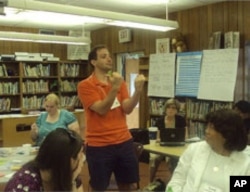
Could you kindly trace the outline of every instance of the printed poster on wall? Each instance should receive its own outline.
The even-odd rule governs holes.
[[[163,53],[159,54],[151,54],[150,57],[148,85],[148,96],[165,97],[174,97],[174,92],[175,72],[175,62],[176,54],[174,53]]]
[[[198,99],[204,99],[222,101],[228,101],[230,102],[234,100],[234,90],[236,81],[238,61],[239,53],[239,49],[219,49],[215,50],[204,50],[203,55],[201,73],[198,94]]]
[[[185,52],[181,53],[177,53],[177,59],[176,66],[177,64],[176,74],[175,96],[182,96],[197,97],[199,84],[200,76],[200,69],[202,56],[202,52]]]

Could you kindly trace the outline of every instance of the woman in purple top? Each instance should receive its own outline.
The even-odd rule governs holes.
[[[29,162],[23,166],[20,170],[16,172],[6,185],[5,190],[7,192],[13,191],[18,192],[41,191],[75,191],[79,192],[83,190],[81,178],[79,176],[81,172],[83,164],[83,142],[80,136],[75,132],[71,130],[61,128],[57,128],[57,129],[49,133],[41,145],[37,155],[35,159]]]

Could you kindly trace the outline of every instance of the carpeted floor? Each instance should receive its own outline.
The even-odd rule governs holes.
[[[149,184],[149,165],[146,163],[141,163],[139,164],[140,168],[140,190],[144,190],[142,189]],[[160,165],[155,178],[159,178],[163,180],[166,184],[169,180],[171,175],[168,169],[167,163],[164,160]],[[89,191],[89,184],[88,186],[89,177],[88,170],[86,162],[83,169],[83,171],[82,175],[83,181],[84,191],[87,192]]]

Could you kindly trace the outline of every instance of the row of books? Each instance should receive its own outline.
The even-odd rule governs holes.
[[[23,104],[23,108],[26,109],[39,109],[43,108],[43,104],[44,102],[45,96],[38,97],[36,96],[32,96],[30,97],[26,96],[25,98],[24,96],[22,100]],[[80,101],[77,96],[78,95],[73,95],[75,96],[61,96],[60,99],[60,103],[61,107],[65,107],[69,106],[80,107],[82,106]]]
[[[19,90],[19,83],[17,82],[0,82],[0,95],[7,94],[13,95],[18,94]]]
[[[204,139],[205,133],[206,124],[200,122],[189,120],[188,124],[187,128],[188,126],[188,134],[189,138],[198,137],[202,139]]]
[[[43,104],[44,102],[45,96],[38,97],[35,95],[30,97],[27,96],[22,98],[23,108],[26,109],[39,109],[43,108]]]
[[[1,98],[0,101],[0,111],[10,111],[11,102],[10,98]]]
[[[46,77],[50,76],[50,64],[41,64],[41,63],[34,66],[35,65],[30,66],[32,65],[26,64],[24,62],[23,66],[23,70],[25,78],[26,77]]]
[[[61,96],[60,100],[61,102],[61,107],[65,107],[69,106],[80,107],[82,106],[80,101],[77,95],[73,95],[75,96]]]
[[[45,64],[39,63],[35,65],[33,64],[29,64],[23,63],[23,71],[24,77],[47,77],[51,75],[50,66],[51,68],[50,64]],[[80,65],[78,64],[65,64],[65,63],[60,65],[60,73],[61,77],[78,77],[80,73]],[[8,71],[8,67],[7,69],[6,64],[2,63],[1,65],[0,63],[0,77],[5,77],[9,76]],[[17,75],[19,75],[18,73]]]
[[[28,80],[27,80],[22,83],[22,87],[23,93],[48,93],[49,91],[49,82],[41,79],[39,80],[34,81]]]
[[[7,69],[5,64],[3,63],[4,64],[0,64],[0,77],[4,77],[9,75],[8,74]]]
[[[227,109],[231,109],[233,104],[232,102],[227,102],[209,101],[194,101],[190,99],[188,99],[186,103],[186,117],[187,119],[204,120],[206,114],[212,111],[225,108]]]
[[[167,99],[163,99],[159,98],[158,99],[152,98],[149,99],[150,109],[150,114],[155,115],[163,115],[164,111],[164,106]]]
[[[80,65],[78,64],[71,64],[63,63],[62,65],[61,63],[60,69],[60,73],[61,77],[75,77],[79,76],[80,70]]]
[[[69,81],[70,80],[63,80],[61,83],[61,91],[67,92],[76,91],[77,91],[77,87],[78,81],[77,82],[73,80]]]

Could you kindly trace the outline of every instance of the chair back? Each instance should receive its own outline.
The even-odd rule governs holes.
[[[130,132],[133,138],[133,141],[139,143],[143,144],[141,145],[148,144],[149,144],[149,137],[148,130],[145,128],[133,128],[129,130],[131,131]],[[149,163],[149,152],[144,150],[144,151],[141,152],[139,159],[140,162]]]
[[[143,151],[143,144],[142,144],[138,142],[133,142],[134,146],[135,153],[138,160],[139,162],[139,159]]]

